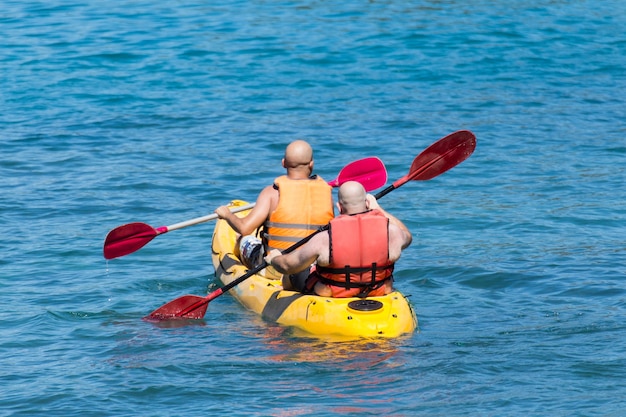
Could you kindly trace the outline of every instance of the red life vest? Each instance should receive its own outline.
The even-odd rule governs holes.
[[[329,256],[330,264],[326,266],[316,265],[315,277],[321,282],[330,286],[334,297],[360,297],[384,295],[384,282],[392,278],[394,264],[389,259],[389,220],[379,210],[373,210],[355,215],[342,215],[330,221],[329,235],[330,251]]]
[[[279,201],[277,207],[270,215],[269,219],[265,223],[263,236],[267,249],[286,249],[328,223],[334,216],[332,194],[332,188],[323,180],[316,176],[309,179],[295,180],[290,179],[286,176],[282,176],[275,179],[274,186],[279,190]]]

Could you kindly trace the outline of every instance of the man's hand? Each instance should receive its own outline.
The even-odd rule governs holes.
[[[271,265],[272,260],[276,257],[282,255],[281,251],[277,249],[272,249],[264,258],[268,265]]]
[[[376,199],[372,194],[367,194],[366,197],[367,202],[370,210],[379,209],[381,208]]]
[[[214,210],[214,211],[218,216],[221,219],[228,219],[230,214],[232,214],[230,210],[229,206],[225,205],[223,206],[221,206]]]

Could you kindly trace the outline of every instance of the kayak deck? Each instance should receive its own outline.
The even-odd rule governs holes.
[[[355,337],[379,337],[392,338],[416,331],[417,319],[406,297],[397,291],[381,297],[355,298],[330,298],[284,290],[281,283],[281,275],[269,267],[259,273],[252,276],[230,290],[231,294],[244,306],[269,321],[297,328],[314,335],[331,335]],[[237,235],[224,220],[218,220],[213,234],[212,245],[212,256],[216,277],[225,285],[244,275],[248,270],[239,260],[236,246]],[[248,204],[242,200],[232,201],[231,206],[239,206]],[[246,211],[236,214],[243,217]]]

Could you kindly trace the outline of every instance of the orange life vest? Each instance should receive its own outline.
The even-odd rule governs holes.
[[[276,209],[265,223],[263,236],[267,249],[286,249],[328,223],[334,216],[332,194],[332,188],[323,180],[316,176],[302,180],[293,180],[284,175],[275,179],[274,186],[279,192],[279,201]]]
[[[379,210],[373,210],[355,215],[342,215],[330,221],[329,235],[330,249],[329,258],[330,264],[326,266],[317,265],[314,274],[318,280],[331,287],[333,297],[360,297],[384,295],[384,282],[392,277],[394,265],[389,259],[389,220]]]

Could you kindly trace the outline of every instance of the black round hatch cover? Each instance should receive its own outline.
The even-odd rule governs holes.
[[[374,311],[379,309],[383,307],[383,305],[380,301],[372,300],[356,300],[349,303],[348,306],[350,308],[357,311]]]

